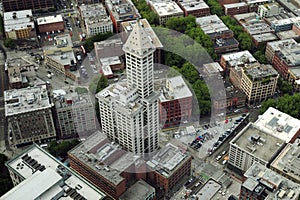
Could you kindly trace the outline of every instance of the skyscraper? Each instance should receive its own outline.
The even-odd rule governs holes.
[[[116,142],[121,145],[124,149],[136,153],[148,153],[158,149],[159,144],[158,143],[159,139],[158,132],[159,125],[158,110],[158,93],[154,91],[154,78],[153,72],[154,68],[153,59],[153,55],[155,48],[145,31],[138,20],[126,42],[123,48],[125,53],[126,61],[127,83],[118,83],[111,85],[96,95],[99,101],[101,122],[102,130],[111,140]]]

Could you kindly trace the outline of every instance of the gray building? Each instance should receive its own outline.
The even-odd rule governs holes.
[[[122,200],[151,200],[155,198],[155,189],[144,181],[142,180],[140,180],[138,181],[128,189],[127,190],[119,199]]]

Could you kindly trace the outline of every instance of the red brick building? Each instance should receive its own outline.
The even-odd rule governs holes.
[[[300,23],[294,23],[292,29],[296,34],[300,36]]]
[[[186,153],[182,152],[179,148],[169,143],[160,151],[160,152],[149,161],[147,162],[147,166],[149,171],[147,174],[147,182],[154,187],[158,189],[163,191],[166,195],[177,183],[181,181],[183,177],[191,175],[191,165],[192,157]]]
[[[70,161],[70,167],[76,171],[92,183],[96,187],[105,192],[109,196],[114,199],[119,198],[126,190],[129,187],[137,180],[144,179],[146,178],[146,163],[138,158],[140,157],[133,157],[131,153],[126,152],[110,142],[102,133],[96,132],[82,143],[68,153]]]
[[[239,2],[241,3],[227,4],[223,5],[225,13],[225,15],[233,16],[234,15],[239,14],[248,13],[248,5],[244,2]]]
[[[223,6],[225,4],[230,4],[237,3],[240,1],[238,0],[218,0],[219,3]]]
[[[196,17],[199,17],[206,16],[210,15],[210,9],[208,5],[202,0],[180,0],[182,1],[178,1],[177,3],[182,10],[183,10],[184,14],[184,16],[192,15]]]
[[[37,18],[37,21],[38,29],[40,33],[53,32],[64,31],[64,23],[62,15],[56,15],[54,16],[49,16],[45,17]]]
[[[193,104],[192,94],[181,76],[171,78],[167,79],[166,83],[166,87],[163,89],[163,93],[160,97],[159,102],[159,110],[160,122],[163,126],[165,128],[176,126],[178,126],[182,120],[186,120],[190,118],[192,114]]]

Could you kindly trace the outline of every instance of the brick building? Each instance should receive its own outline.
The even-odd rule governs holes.
[[[11,59],[7,59],[6,62],[8,75],[9,81],[9,88],[12,89],[17,89],[28,86],[28,82],[27,77],[21,72],[29,71],[33,71],[34,69],[34,65],[21,58],[13,58]]]
[[[239,3],[239,0],[218,0],[219,3],[223,6],[226,4],[230,4]]]
[[[275,54],[275,52],[280,51],[280,49],[285,48],[290,48],[288,47],[297,44],[297,42],[293,39],[285,39],[287,40],[282,40],[270,42],[267,43],[265,52],[265,56],[267,60],[271,63],[273,63],[273,59]]]
[[[210,15],[210,9],[208,5],[202,0],[181,0],[177,2],[177,3],[182,10],[183,10],[184,14],[184,16],[192,15],[196,17],[200,17]]]
[[[186,120],[190,118],[192,114],[193,104],[193,96],[188,87],[181,76],[166,79],[166,86],[163,91],[159,99],[159,112],[160,122],[163,126],[165,128],[171,127],[179,125],[181,121]]]
[[[41,33],[52,32],[64,31],[64,21],[62,15],[55,15],[53,16],[49,16],[37,18],[36,22],[37,22],[39,32]]]
[[[294,68],[290,68],[289,71],[289,75],[288,80],[293,86],[296,91],[300,91],[300,67],[292,67]]]
[[[225,13],[225,15],[233,16],[234,15],[239,14],[248,13],[248,5],[244,2],[238,2],[240,3],[227,4],[223,5]]]
[[[294,23],[292,29],[296,34],[300,36],[300,22],[296,23]]]
[[[3,0],[2,3],[3,8],[4,12],[16,11],[30,9],[35,13],[41,11],[46,11],[50,9],[54,9],[55,7],[56,2],[53,0]]]

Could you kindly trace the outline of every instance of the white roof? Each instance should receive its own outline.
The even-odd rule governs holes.
[[[238,3],[228,4],[224,4],[224,8],[226,9],[239,7],[243,6],[247,6],[248,5],[244,2],[240,2]]]
[[[63,18],[62,15],[56,15],[54,16],[49,16],[38,18],[37,19],[37,24],[40,25],[49,24],[54,23],[63,22]]]
[[[5,12],[4,15],[3,19],[4,21],[4,28],[6,32],[9,32],[13,30],[19,30],[27,28],[30,26],[33,28],[34,28],[34,23],[31,18],[32,16],[32,11],[30,10],[20,10],[22,11]]]
[[[156,12],[159,16],[167,16],[177,14],[182,14],[183,16],[183,11],[181,9],[175,2],[171,1],[167,2],[162,2],[164,1],[159,2],[149,1],[149,2],[153,7]]]
[[[226,54],[222,55],[225,61],[229,62],[231,66],[241,65],[247,61],[251,62],[249,63],[256,62],[256,60],[248,50],[246,50],[244,51],[238,52]]]

